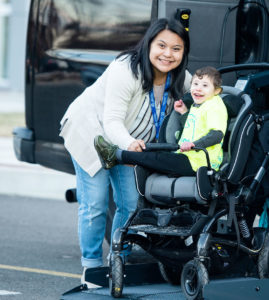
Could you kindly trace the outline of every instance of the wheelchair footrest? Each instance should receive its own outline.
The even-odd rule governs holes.
[[[188,236],[190,235],[192,226],[176,227],[178,226],[165,226],[163,227],[151,225],[145,225],[141,224],[143,225],[133,225],[127,228],[136,232],[142,232],[146,233],[162,235],[181,236]]]

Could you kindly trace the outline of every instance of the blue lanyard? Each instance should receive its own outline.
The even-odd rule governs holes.
[[[168,95],[168,88],[170,84],[170,80],[171,76],[170,71],[167,75],[165,86],[165,88],[161,105],[160,113],[159,118],[158,120],[157,115],[155,104],[155,99],[153,89],[149,92],[149,95],[152,113],[153,118],[156,129],[156,139],[158,139],[159,135],[159,131],[162,123],[165,116],[166,107],[167,103]]]

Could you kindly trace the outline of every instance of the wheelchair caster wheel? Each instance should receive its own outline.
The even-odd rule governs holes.
[[[174,267],[171,267],[160,262],[158,262],[158,265],[161,275],[165,281],[173,285],[180,285],[180,276],[182,268],[178,266]]]
[[[122,296],[123,284],[124,273],[123,269],[123,261],[120,255],[111,255],[110,262],[110,267],[109,286],[111,296],[115,298],[119,298]]]
[[[197,260],[191,260],[184,266],[182,271],[181,278],[181,287],[183,292],[185,296],[188,300],[203,299],[203,289],[205,285],[209,283],[208,273],[206,268],[203,263]]]

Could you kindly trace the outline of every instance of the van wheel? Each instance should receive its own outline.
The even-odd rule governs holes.
[[[267,233],[265,239],[263,246],[259,254],[258,259],[258,273],[260,278],[269,278],[269,233]]]
[[[192,260],[190,261],[184,265],[181,276],[181,287],[183,292],[185,296],[188,300],[203,299],[203,290],[205,285],[209,283],[209,279],[207,270],[203,263],[197,260]]]
[[[111,296],[115,298],[119,298],[122,296],[123,286],[124,271],[123,270],[123,262],[121,256],[113,254],[112,253],[110,260],[110,267],[109,286]]]
[[[173,285],[180,285],[180,276],[182,268],[178,266],[174,267],[171,267],[160,262],[158,262],[159,269],[162,276],[165,281]]]

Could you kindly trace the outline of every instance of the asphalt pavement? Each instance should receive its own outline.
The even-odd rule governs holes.
[[[80,285],[80,279],[82,271],[80,260],[80,253],[77,232],[77,203],[67,203],[50,199],[44,199],[20,196],[0,195],[0,202],[1,206],[0,213],[0,300],[55,300],[60,299],[63,293],[75,287]]]
[[[79,244],[77,238],[77,203],[65,203],[65,193],[67,189],[75,187],[75,176],[54,170],[35,164],[18,161],[15,156],[12,137],[0,136],[0,238],[0,299],[45,300],[59,299],[62,293],[80,284],[81,270]],[[24,93],[0,89],[0,116],[9,113],[24,113]],[[109,248],[106,244],[106,256]]]
[[[16,195],[59,200],[65,200],[65,192],[67,189],[75,187],[75,176],[61,172],[56,171],[36,164],[31,164],[19,161],[16,159],[13,148],[13,142],[12,137],[0,137],[0,194]],[[22,92],[18,92],[7,90],[0,90],[0,113],[24,112],[24,96]]]

